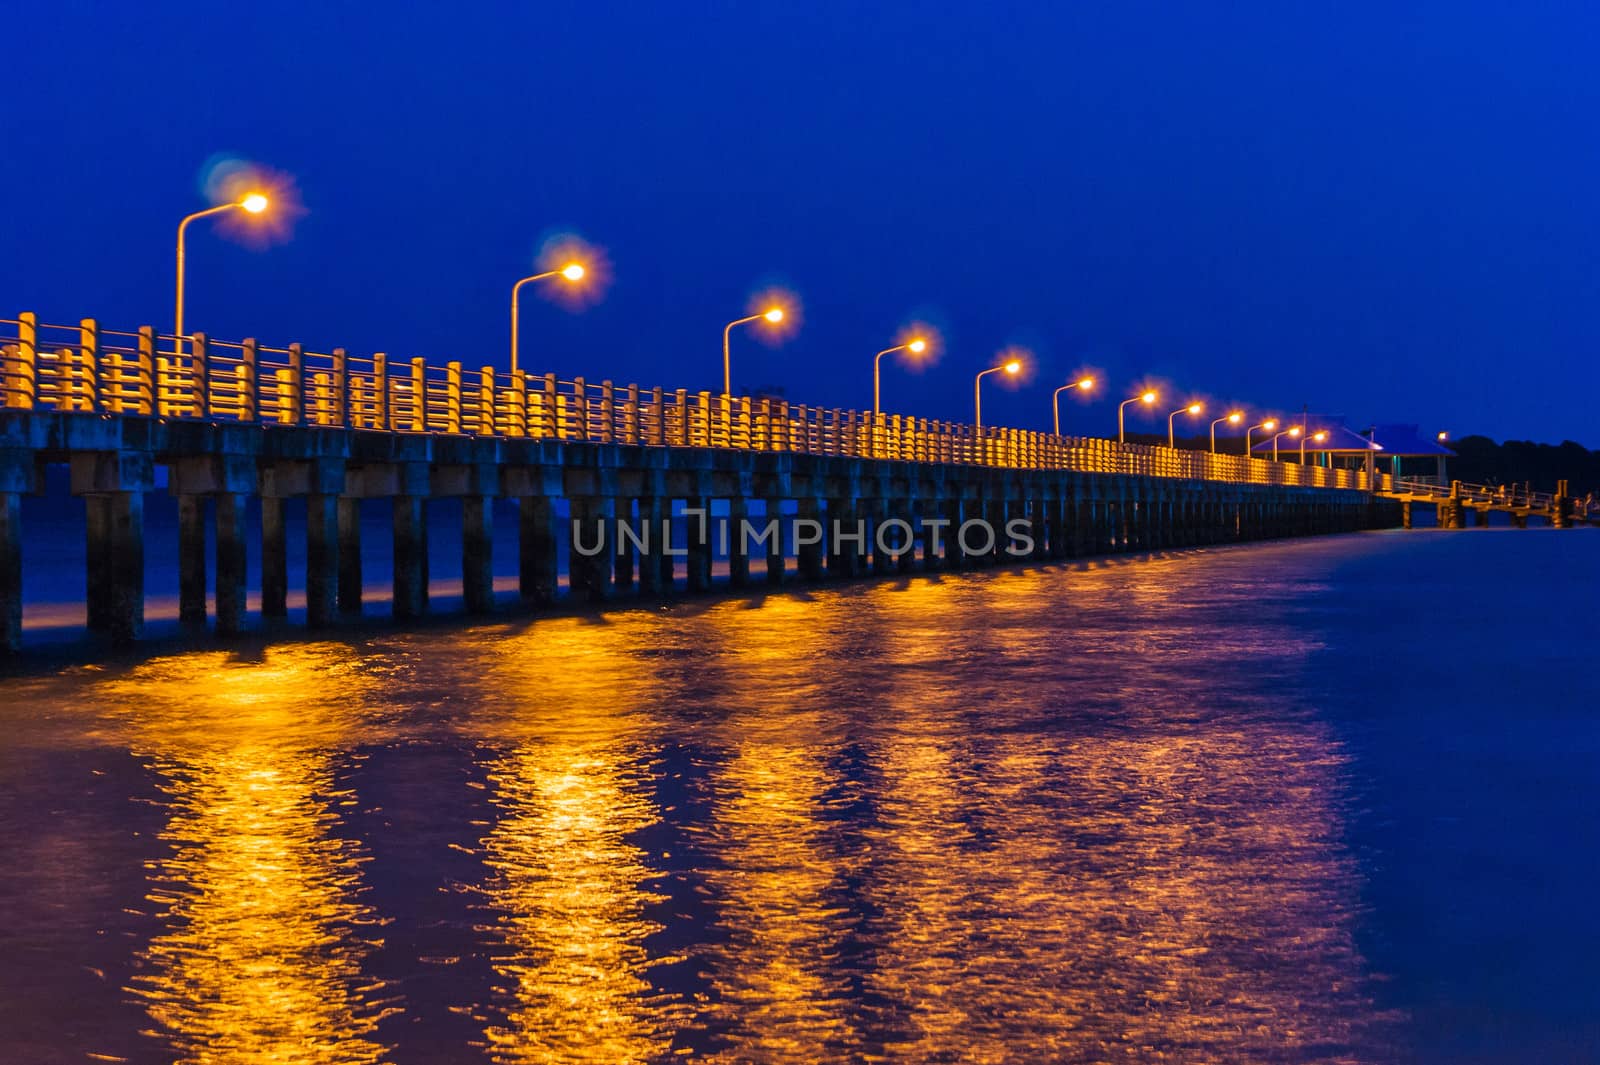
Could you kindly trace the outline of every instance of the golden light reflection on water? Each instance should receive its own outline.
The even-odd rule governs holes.
[[[204,653],[153,662],[93,687],[94,700],[113,706],[99,740],[135,751],[160,774],[172,811],[148,884],[163,930],[140,954],[131,987],[173,1053],[188,1061],[378,1061],[431,1016],[363,974],[381,927],[361,881],[364,852],[342,819],[367,747],[445,743],[450,757],[406,764],[472,766],[487,799],[446,843],[469,871],[438,885],[474,900],[458,926],[432,933],[466,960],[487,958],[481,977],[456,976],[448,1011],[471,1031],[462,1055],[501,1062],[786,1061],[1374,1061],[1391,1056],[1355,938],[1362,883],[1344,837],[1348,765],[1336,731],[1291,693],[1314,639],[1284,618],[1312,583],[1273,584],[1256,565],[1200,554],[1129,565],[919,581],[407,636],[378,651],[314,645],[270,650],[254,665]]]
[[[964,720],[973,700],[942,673],[917,670],[916,640],[901,644],[899,682],[885,689],[884,724],[870,761],[882,771],[865,902],[875,917],[867,937],[880,946],[866,980],[871,997],[883,1003],[884,1059],[1009,1062],[1023,1045],[1040,1060],[1097,1061],[1113,1057],[1207,1062],[1356,1059],[1370,1029],[1382,1024],[1362,986],[1363,965],[1351,939],[1359,888],[1353,862],[1339,844],[1343,825],[1330,800],[1339,794],[1343,762],[1330,729],[1304,717],[1277,713],[1269,692],[1259,706],[1196,726],[1184,723],[1194,704],[1211,698],[1204,684],[1260,649],[1246,641],[1212,640],[1207,670],[1170,695],[1165,703],[1119,704],[1116,717],[1100,721],[1068,704],[1057,712],[1077,722],[1055,729],[1029,705],[1037,693],[1017,691],[1010,707],[986,701],[991,727],[973,728]],[[971,594],[922,596],[916,613],[930,628],[948,630],[960,612],[983,614],[996,625],[985,641],[1014,645],[1022,672],[1040,648],[1038,585],[1001,579],[983,591],[981,607]],[[1094,613],[1097,587],[1120,592],[1126,578],[1076,576],[1082,610]],[[1122,640],[1104,647],[1090,640],[1078,652],[1126,661],[1143,653]],[[1183,612],[1160,605],[1148,628],[1181,628]],[[1304,652],[1293,634],[1273,634],[1275,652],[1292,658]],[[1031,728],[1007,729],[1020,703]],[[1078,615],[1076,630],[1096,634],[1095,618]]]
[[[195,654],[156,660],[98,688],[134,752],[149,759],[170,799],[170,817],[161,837],[171,850],[149,864],[149,895],[165,929],[140,952],[130,990],[144,1002],[156,1035],[184,1062],[378,1062],[387,1055],[373,1034],[388,1009],[384,989],[362,974],[362,962],[380,933],[378,916],[361,899],[362,848],[339,834],[339,809],[354,800],[337,779],[336,763],[361,723],[363,680],[344,649],[304,646],[271,650],[259,664],[236,664],[225,654]]]
[[[706,783],[713,800],[712,814],[696,835],[711,858],[704,871],[720,934],[707,955],[715,990],[703,1020],[721,1048],[706,1060],[734,1062],[845,1060],[859,1051],[860,1035],[852,1015],[848,967],[840,964],[842,948],[855,920],[838,889],[855,859],[839,844],[835,793],[843,784],[835,767],[841,723],[824,709],[828,677],[808,667],[832,642],[832,626],[818,626],[804,646],[795,644],[795,626],[816,613],[814,606],[780,598],[753,612],[736,603],[719,606],[696,619],[695,640],[726,649],[701,676],[704,688],[739,709],[711,725],[713,742],[724,751]]]
[[[486,1027],[486,1045],[494,1061],[628,1063],[655,1060],[667,1052],[687,1009],[653,987],[648,970],[673,959],[652,956],[644,941],[663,927],[645,916],[646,908],[663,898],[652,885],[660,877],[633,836],[662,817],[651,798],[643,706],[652,698],[651,678],[627,654],[639,645],[626,627],[557,620],[539,631],[536,650],[530,638],[508,640],[490,650],[484,675],[486,689],[500,694],[468,724],[475,736],[497,749],[489,764],[489,781],[500,816],[481,846],[491,874],[481,889],[494,922],[484,930],[494,941],[493,964],[502,981],[496,1010],[503,1019]]]

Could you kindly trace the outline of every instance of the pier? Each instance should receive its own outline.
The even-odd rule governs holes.
[[[43,489],[48,464],[69,466],[71,491],[85,501],[88,629],[124,645],[142,635],[146,551],[177,551],[182,619],[204,625],[214,587],[214,629],[224,637],[244,630],[251,571],[258,575],[262,617],[287,615],[286,500],[302,499],[306,510],[305,623],[323,627],[362,609],[360,500],[386,499],[393,509],[394,617],[412,620],[427,611],[426,536],[439,519],[460,521],[464,608],[474,615],[493,610],[492,500],[514,499],[519,513],[518,599],[530,611],[551,606],[565,576],[569,595],[580,602],[710,591],[717,538],[701,533],[675,545],[658,534],[664,520],[710,514],[712,501],[724,500],[735,529],[726,549],[727,587],[911,573],[1397,526],[1404,506],[1386,475],[1202,452],[736,397],[406,360],[188,337],[181,343],[150,328],[115,333],[88,319],[69,327],[43,325],[27,314],[0,323],[0,650],[16,651],[21,640],[24,573],[20,497]],[[158,487],[157,468],[179,506],[176,544],[145,544],[143,498]],[[751,543],[736,530],[752,511],[810,521],[822,531],[814,538],[777,533]],[[975,520],[997,530],[1021,521],[1026,545],[963,541],[958,531]],[[612,536],[603,552],[586,553],[582,529],[621,521],[643,536]],[[246,503],[260,500],[260,559],[247,559]],[[206,565],[207,521],[214,524],[215,568]]]
[[[1557,528],[1567,528],[1577,524],[1600,524],[1600,514],[1587,504],[1581,505],[1572,498],[1566,479],[1559,481],[1555,492],[1537,492],[1526,486],[1490,486],[1452,481],[1448,484],[1416,480],[1392,479],[1378,489],[1382,497],[1400,502],[1402,528],[1412,528],[1414,505],[1433,506],[1438,528],[1458,529],[1487,525],[1491,513],[1507,514],[1515,527],[1527,529],[1530,517]]]

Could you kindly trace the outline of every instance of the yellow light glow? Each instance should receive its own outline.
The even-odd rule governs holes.
[[[1240,422],[1243,416],[1241,412],[1234,412],[1228,416],[1228,422],[1231,424],[1236,424]]]
[[[240,202],[240,206],[246,211],[252,214],[259,214],[268,207],[269,201],[267,197],[259,193],[252,193],[244,197]]]
[[[1201,403],[1193,403],[1186,408],[1190,414],[1199,414],[1203,409]]]
[[[582,279],[586,275],[586,270],[583,265],[576,263],[572,263],[565,267],[561,272],[562,276],[571,281],[577,281]]]
[[[1321,442],[1327,439],[1328,434],[1324,431],[1320,431],[1313,435],[1312,439],[1317,442]]]
[[[1093,378],[1085,377],[1077,382],[1076,387],[1086,390],[1091,389],[1095,383]]]
[[[919,338],[911,341],[907,346],[909,351],[915,354],[920,354],[926,350],[927,345],[925,340]]]
[[[1275,430],[1278,423],[1274,420],[1269,419],[1263,424],[1262,428],[1268,431]]]
[[[1014,359],[1004,364],[1004,369],[1007,374],[1015,374],[1019,372],[1022,365],[1020,361]]]
[[[1143,403],[1153,403],[1157,398],[1157,394],[1153,391],[1147,391],[1139,397]]]
[[[1300,427],[1294,427],[1289,430],[1287,434],[1293,437],[1298,437],[1301,433]]]
[[[784,317],[784,311],[780,308],[775,307],[765,312],[763,316],[768,322],[775,323],[781,322]]]
[[[1443,441],[1448,438],[1448,433],[1444,431],[1440,431],[1437,435],[1437,440]]]

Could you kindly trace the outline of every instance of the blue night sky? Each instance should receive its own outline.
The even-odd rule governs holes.
[[[190,240],[189,326],[218,336],[505,364],[508,291],[550,231],[574,230],[605,249],[614,275],[603,301],[579,314],[537,298],[524,304],[524,362],[528,369],[694,389],[720,386],[720,330],[764,283],[782,282],[803,299],[803,326],[780,348],[737,339],[735,389],[781,384],[794,402],[869,406],[871,357],[912,316],[939,323],[947,350],[925,374],[887,371],[886,408],[970,421],[972,375],[1008,343],[1033,349],[1032,380],[1013,392],[985,388],[985,421],[1048,429],[1050,388],[1084,366],[1104,371],[1119,390],[1150,374],[1218,402],[1347,413],[1352,421],[1419,421],[1425,428],[1596,445],[1600,140],[1595,14],[1577,5],[1527,14],[1508,5],[880,4],[34,4],[7,13],[0,174],[0,315],[35,309],[45,320],[170,327],[172,231],[180,216],[203,205],[202,170],[221,151],[292,174],[305,209],[287,243],[251,250],[201,222]],[[1106,398],[1070,411],[1068,432],[1113,433],[1115,406]]]

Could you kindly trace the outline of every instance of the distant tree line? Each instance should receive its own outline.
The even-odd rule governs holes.
[[[1600,494],[1600,451],[1592,451],[1570,440],[1557,445],[1511,440],[1498,444],[1486,436],[1472,435],[1448,442],[1458,456],[1449,460],[1448,472],[1451,479],[1490,485],[1530,483],[1535,491],[1554,491],[1557,480],[1566,479],[1573,494],[1581,497],[1590,493]]]
[[[1491,485],[1531,483],[1534,491],[1554,491],[1557,480],[1566,479],[1572,494],[1581,498],[1591,492],[1600,497],[1600,451],[1592,451],[1570,440],[1556,445],[1520,441],[1496,442],[1486,436],[1473,435],[1447,442],[1456,455],[1448,460],[1448,477],[1465,482]],[[1128,432],[1127,437],[1130,443],[1166,446],[1166,435]],[[1240,454],[1244,451],[1242,438],[1218,436],[1218,452]],[[1209,437],[1177,437],[1178,448],[1209,450]],[[1298,457],[1299,441],[1285,438],[1279,442],[1283,457],[1292,460]],[[1379,469],[1387,469],[1380,456]],[[1430,468],[1424,472],[1431,473],[1431,461],[1423,460]]]

